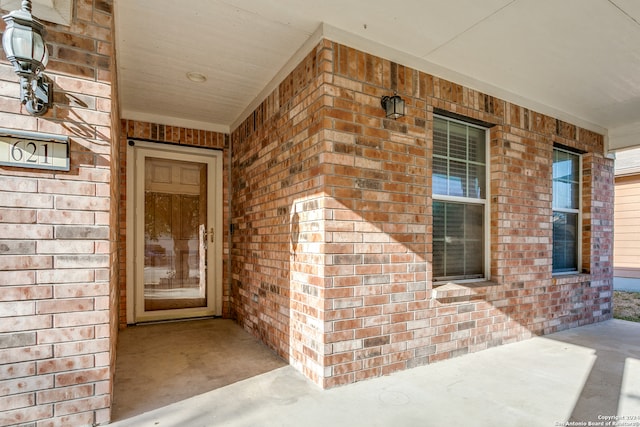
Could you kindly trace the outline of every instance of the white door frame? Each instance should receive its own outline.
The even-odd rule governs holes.
[[[150,321],[181,317],[198,317],[222,314],[222,256],[223,252],[222,225],[223,208],[222,199],[223,186],[222,175],[222,151],[218,150],[179,146],[171,144],[157,143],[128,139],[127,154],[126,215],[126,316],[128,324],[144,321]],[[142,268],[138,268],[136,256],[136,245],[142,245],[136,231],[143,227],[144,193],[144,163],[137,160],[144,155],[177,160],[197,161],[208,164],[207,182],[207,194],[208,204],[207,213],[209,227],[213,226],[215,231],[215,241],[209,244],[207,265],[211,267],[207,268],[207,300],[213,302],[209,308],[202,308],[171,310],[162,310],[144,313],[144,301],[136,283],[142,280]]]

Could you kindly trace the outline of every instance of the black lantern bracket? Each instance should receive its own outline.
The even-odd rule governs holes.
[[[405,101],[398,95],[395,92],[393,96],[382,96],[381,101],[381,107],[385,110],[385,114],[387,118],[397,119],[405,115]]]

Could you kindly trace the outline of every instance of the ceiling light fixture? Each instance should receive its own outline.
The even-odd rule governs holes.
[[[6,29],[2,38],[2,45],[7,59],[13,64],[15,73],[20,77],[21,100],[30,114],[38,116],[45,114],[51,105],[52,99],[52,85],[47,77],[43,73],[48,61],[49,56],[44,38],[46,31],[43,24],[31,15],[32,6],[30,0],[22,0],[21,9],[13,11],[2,17],[6,23]]]
[[[383,96],[381,99],[381,104],[383,109],[385,110],[386,116],[388,118],[396,119],[405,116],[405,102],[399,95],[395,94],[395,92],[393,96]]]
[[[206,81],[207,80],[206,76],[200,73],[196,72],[188,72],[186,75],[189,80],[193,82],[201,83]]]

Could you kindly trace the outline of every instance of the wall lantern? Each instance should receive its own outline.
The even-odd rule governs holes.
[[[6,23],[6,29],[2,38],[2,45],[7,59],[13,64],[15,73],[20,76],[21,92],[21,100],[30,114],[38,116],[45,114],[51,105],[52,91],[51,84],[46,77],[42,74],[48,62],[48,52],[44,38],[46,31],[43,24],[32,16],[31,12],[32,8],[31,0],[22,0],[21,9],[13,11],[3,17]]]
[[[386,117],[389,118],[396,119],[405,116],[405,102],[399,95],[395,94],[392,96],[383,96],[381,99],[381,104],[386,113]]]

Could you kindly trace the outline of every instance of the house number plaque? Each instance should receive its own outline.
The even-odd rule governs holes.
[[[69,156],[69,138],[66,136],[33,132],[26,132],[0,128],[0,165],[28,168],[69,171],[70,167]]]

